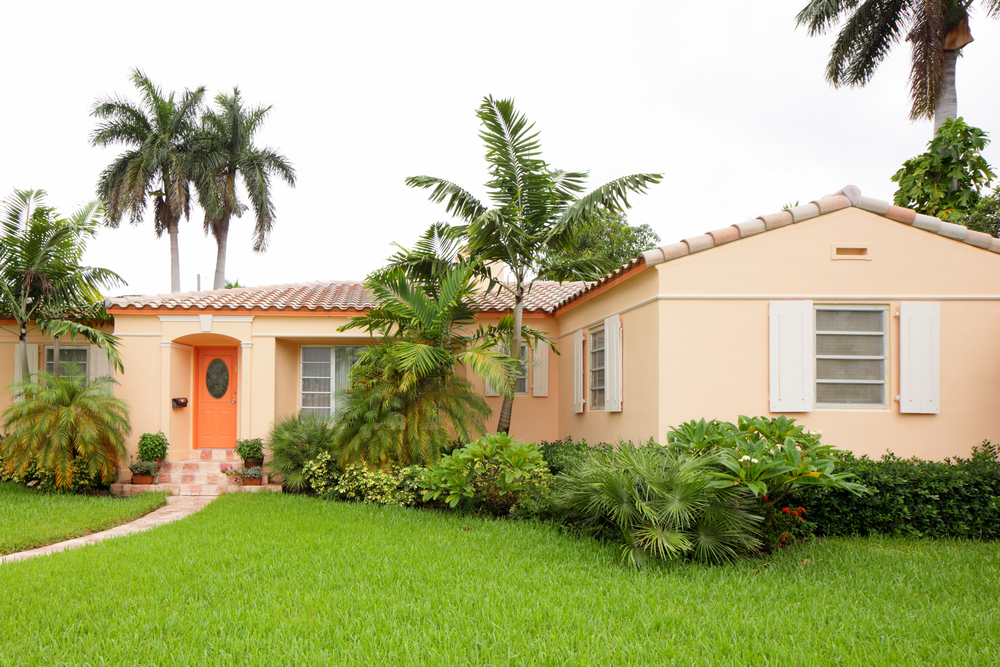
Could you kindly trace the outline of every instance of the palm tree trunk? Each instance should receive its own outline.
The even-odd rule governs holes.
[[[18,352],[19,362],[21,365],[21,380],[27,380],[30,376],[30,369],[28,361],[26,337],[27,330],[25,326],[22,326],[20,332],[18,343]]]
[[[946,120],[958,117],[957,107],[956,66],[959,50],[948,50],[944,52],[945,57],[942,87],[934,111],[934,132],[935,136],[942,125]]]
[[[509,356],[515,359],[520,359],[520,348],[522,337],[523,305],[523,287],[521,277],[518,275],[518,283],[515,293],[514,319]],[[510,428],[514,398],[513,394],[504,397],[497,428],[497,433],[510,433]]]
[[[170,242],[171,264],[171,292],[176,293],[181,292],[180,281],[179,247],[178,242],[179,215],[176,219],[171,214],[167,229]]]
[[[225,288],[225,270],[229,224],[229,216],[225,216],[212,228],[217,241],[217,260],[213,285],[213,290],[219,290]]]

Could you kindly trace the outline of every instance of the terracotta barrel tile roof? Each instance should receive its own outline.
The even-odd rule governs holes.
[[[355,311],[367,309],[376,305],[362,283],[351,281],[330,281],[243,288],[223,290],[115,298],[106,299],[106,308],[128,311],[153,310],[281,311]],[[551,313],[562,300],[584,288],[586,284],[582,282],[565,282],[539,281],[534,284],[525,301],[525,311]],[[477,298],[477,305],[482,311],[499,312],[510,310],[513,306],[513,296],[508,292],[495,292]]]

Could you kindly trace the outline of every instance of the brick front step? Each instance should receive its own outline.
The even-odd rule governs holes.
[[[188,473],[195,474],[199,473],[204,474],[209,473],[220,474],[222,465],[230,465],[234,467],[240,467],[243,465],[238,461],[164,461],[161,465],[160,474],[171,473],[169,474]]]
[[[187,484],[161,483],[149,485],[112,484],[110,490],[113,495],[130,496],[143,492],[158,491],[164,491],[177,496],[217,496],[224,493],[237,492],[260,492],[265,491],[281,493],[282,489],[281,485],[275,484],[269,484],[257,486],[244,486],[236,484]]]
[[[188,452],[188,460],[210,461],[231,462],[238,462],[241,460],[235,454],[233,449],[193,449]]]

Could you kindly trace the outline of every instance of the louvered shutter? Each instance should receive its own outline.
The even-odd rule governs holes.
[[[900,310],[900,413],[936,414],[940,412],[940,304],[936,302],[902,302]]]
[[[532,379],[532,392],[535,397],[548,397],[548,369],[550,349],[547,344],[538,343],[534,352],[534,359]]]
[[[582,413],[584,404],[583,395],[583,343],[584,337],[582,329],[574,333],[573,346],[573,403],[574,413]]]
[[[620,316],[616,314],[605,319],[605,371],[606,385],[605,410],[609,412],[622,412],[623,368],[622,330]]]
[[[27,352],[29,373],[34,374],[38,372],[38,366],[39,344],[26,344]],[[14,382],[23,379],[22,374],[20,351],[20,344],[14,344]]]
[[[811,412],[814,406],[813,319],[812,301],[771,301],[769,311],[769,366],[770,412]]]
[[[88,364],[90,371],[89,375],[91,379],[103,376],[113,376],[109,360],[105,351],[95,345],[90,345]]]

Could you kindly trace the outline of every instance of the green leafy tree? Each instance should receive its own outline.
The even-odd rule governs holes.
[[[921,213],[953,222],[961,222],[966,215],[974,210],[982,197],[982,191],[989,187],[996,175],[982,156],[982,151],[989,142],[987,134],[978,128],[968,126],[961,117],[944,122],[928,146],[928,151],[904,162],[902,168],[891,177],[900,186],[894,196],[894,203],[899,206],[912,208]]]
[[[647,224],[636,226],[629,225],[625,214],[602,211],[591,219],[578,224],[572,244],[547,258],[550,262],[564,262],[576,257],[586,257],[613,267],[621,266],[636,258],[641,253],[657,246],[661,240],[658,234]]]
[[[437,203],[446,202],[446,210],[464,221],[451,232],[466,237],[469,256],[485,263],[501,263],[510,269],[512,282],[492,278],[489,289],[507,290],[513,297],[513,324],[507,345],[510,358],[519,358],[523,317],[524,300],[536,279],[579,280],[596,279],[615,267],[606,260],[562,254],[548,262],[546,258],[571,248],[578,227],[603,212],[620,213],[629,207],[627,193],[644,193],[650,185],[660,182],[661,174],[636,174],[616,179],[582,196],[587,173],[554,170],[542,159],[538,134],[524,116],[515,110],[513,100],[496,100],[487,95],[477,113],[482,125],[480,136],[486,145],[490,180],[485,184],[493,207],[487,207],[468,191],[449,181],[431,176],[416,176],[405,179],[408,186],[431,190],[430,199]],[[505,395],[497,432],[509,432],[514,396]]]
[[[955,68],[962,48],[973,40],[968,25],[972,0],[810,0],[797,16],[797,24],[806,26],[810,35],[822,34],[839,25],[839,32],[832,48],[826,71],[826,79],[835,86],[864,86],[870,81],[879,65],[902,38],[911,44],[910,95],[911,101],[910,120],[935,119],[935,133],[944,121],[957,116],[957,95],[955,87]],[[1000,0],[982,0],[981,5],[988,16],[1000,16]]]
[[[239,218],[248,208],[238,197],[237,180],[242,182],[256,219],[253,250],[257,252],[265,252],[275,218],[275,209],[270,190],[272,176],[278,176],[291,186],[295,185],[295,171],[286,158],[268,147],[260,148],[254,145],[253,139],[270,110],[271,106],[245,107],[237,87],[231,95],[220,94],[216,98],[217,110],[210,110],[202,116],[202,132],[196,152],[199,156],[192,164],[200,203],[206,212],[204,225],[206,234],[211,232],[217,242],[217,259],[213,289],[224,289],[228,234],[233,216]]]
[[[0,308],[16,325],[22,378],[28,379],[27,334],[32,324],[45,334],[56,338],[81,336],[105,350],[115,368],[122,370],[116,337],[98,329],[100,323],[106,320],[100,290],[125,284],[119,275],[107,269],[80,265],[87,243],[96,233],[104,213],[99,202],[90,202],[67,219],[60,218],[55,210],[44,203],[45,190],[17,190],[5,200],[0,235]]]
[[[19,399],[3,412],[3,424],[6,435],[0,443],[0,457],[19,477],[32,465],[55,474],[56,488],[67,489],[73,486],[75,474],[85,473],[90,478],[100,478],[106,485],[117,478],[119,466],[126,455],[125,437],[130,431],[127,407],[123,401],[113,396],[111,389],[114,382],[111,378],[99,378],[89,382],[71,368],[69,374],[60,377],[40,371],[37,380],[27,379],[14,384],[15,392]]]
[[[498,350],[496,328],[467,333],[474,325],[473,299],[478,287],[477,264],[461,260],[453,265],[446,263],[420,281],[410,277],[403,266],[392,266],[370,275],[365,284],[378,306],[338,330],[363,329],[381,339],[366,351],[352,370],[350,388],[340,396],[336,427],[343,464],[359,460],[375,465],[420,463],[435,461],[454,436],[467,442],[484,431],[483,420],[489,416],[490,409],[468,380],[455,374],[455,365],[464,365],[506,393],[512,393],[514,361]]]
[[[996,237],[1000,236],[1000,188],[996,188],[990,195],[982,197],[964,219],[960,222],[971,230],[978,231]]]
[[[118,97],[97,100],[91,114],[100,121],[91,138],[94,146],[123,145],[129,148],[103,171],[98,182],[97,194],[107,205],[110,226],[117,227],[127,212],[133,225],[141,223],[145,214],[148,198],[153,198],[154,228],[158,239],[166,230],[170,241],[171,265],[171,292],[180,292],[180,270],[178,236],[180,217],[190,217],[190,182],[194,156],[190,142],[196,126],[198,111],[205,91],[204,87],[185,92],[177,101],[173,92],[166,96],[138,68],[132,72],[132,80],[141,95],[139,105]]]

